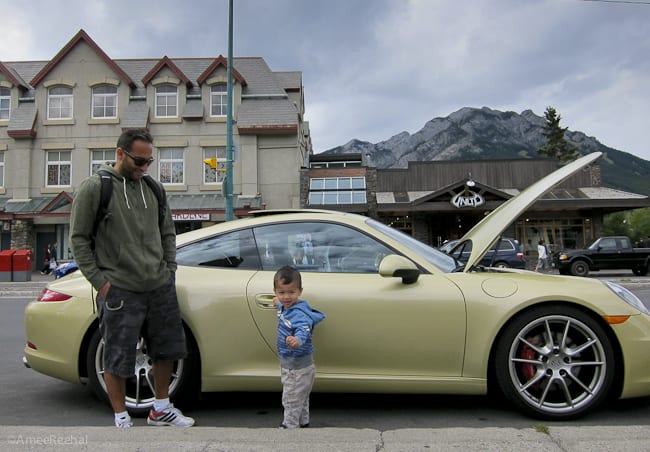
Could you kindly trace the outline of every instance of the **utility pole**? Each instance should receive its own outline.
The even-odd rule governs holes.
[[[232,131],[233,115],[232,86],[233,78],[232,74],[233,66],[233,0],[229,0],[229,15],[228,38],[227,80],[227,108],[226,153],[226,176],[224,182],[226,187],[225,194],[225,205],[226,221],[234,220],[233,203],[233,142]]]

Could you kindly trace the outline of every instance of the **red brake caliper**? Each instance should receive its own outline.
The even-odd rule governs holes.
[[[521,371],[526,380],[530,380],[535,374],[535,366],[532,364],[522,364]],[[521,351],[520,356],[521,359],[532,360],[535,358],[535,351],[527,345],[524,345]]]

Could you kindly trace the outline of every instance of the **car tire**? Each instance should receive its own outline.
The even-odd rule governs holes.
[[[510,268],[510,266],[507,262],[503,261],[498,261],[500,262],[496,262],[494,265],[495,268]]]
[[[615,370],[617,366],[615,354],[609,338],[604,329],[596,320],[581,310],[571,306],[549,305],[534,308],[513,319],[500,336],[495,350],[494,371],[498,386],[506,398],[528,415],[539,419],[553,421],[564,421],[582,417],[593,410],[608,397],[613,386]]]
[[[142,337],[137,345],[136,362],[133,376],[126,379],[126,406],[129,412],[134,415],[145,415],[153,405],[155,397],[153,386],[152,361],[146,351],[146,346]],[[199,364],[197,347],[192,337],[186,332],[188,353],[186,358],[174,362],[173,370],[169,388],[170,399],[178,405],[186,406],[197,399],[199,384]],[[88,385],[92,392],[105,402],[110,404],[103,375],[103,347],[104,343],[98,328],[93,334],[89,342],[86,357],[86,366],[88,377]]]
[[[649,266],[643,266],[635,267],[633,270],[634,275],[639,276],[645,276],[648,274],[650,263]]]
[[[571,264],[571,268],[570,271],[572,275],[577,276],[585,277],[588,276],[589,272],[589,267],[588,263],[582,260],[577,260]]]

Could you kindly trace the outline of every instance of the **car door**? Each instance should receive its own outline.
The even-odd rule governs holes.
[[[270,348],[276,350],[277,314],[273,302],[273,277],[277,268],[286,263],[287,256],[292,256],[290,247],[297,247],[302,236],[310,235],[315,257],[315,264],[291,264],[302,270],[303,298],[328,317],[314,329],[315,358],[320,376],[328,374],[333,378],[340,375],[449,376],[460,376],[465,342],[465,304],[458,288],[447,280],[443,274],[423,274],[415,284],[403,284],[401,278],[384,278],[378,274],[378,266],[384,256],[396,252],[376,238],[346,226],[323,222],[300,222],[255,228],[254,234],[262,255],[270,248],[268,264],[250,279],[247,290],[248,301],[255,322]]]

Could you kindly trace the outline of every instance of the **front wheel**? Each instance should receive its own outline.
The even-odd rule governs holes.
[[[573,262],[571,266],[571,274],[577,276],[585,277],[588,276],[589,272],[589,267],[588,263],[582,260],[578,260],[578,261]]]
[[[647,275],[649,270],[650,264],[647,265],[649,266],[642,266],[636,267],[633,269],[633,273],[637,276],[645,276]]]
[[[136,361],[133,375],[126,379],[126,405],[129,412],[135,415],[141,415],[147,413],[152,406],[155,399],[154,388],[152,359],[149,357],[145,341],[141,337],[136,347]],[[188,337],[188,354],[186,358],[174,362],[169,388],[170,400],[180,399],[181,392],[189,398],[178,401],[186,401],[193,398],[192,391],[196,389],[193,380],[197,375],[197,352],[192,340]],[[86,363],[88,375],[89,387],[98,397],[108,403],[109,402],[106,385],[104,378],[104,365],[103,360],[104,342],[98,329],[93,334],[90,341],[86,357]]]
[[[528,415],[545,420],[562,421],[578,418],[593,410],[608,396],[613,384],[616,365],[614,352],[607,335],[602,326],[581,310],[568,306],[551,305],[532,309],[511,322],[498,340],[494,361],[497,384],[506,397]]]

